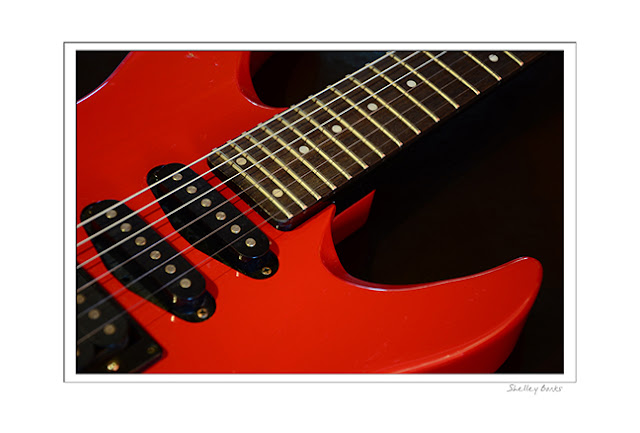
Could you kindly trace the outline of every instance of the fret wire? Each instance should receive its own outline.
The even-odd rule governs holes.
[[[471,53],[467,51],[463,51],[463,53],[464,53],[484,69],[495,78],[496,78],[497,82],[502,80],[502,78],[482,62],[472,54]]]
[[[319,171],[300,153],[289,143],[282,139],[275,133],[269,128],[265,125],[263,129],[267,134],[274,135],[279,144],[280,144],[290,152],[295,158],[301,162],[317,177],[326,185],[332,190],[335,190],[337,187]],[[309,140],[303,136],[299,136],[303,138],[305,142],[311,145]],[[280,118],[277,119],[286,125],[289,123]],[[311,147],[314,148],[315,144]],[[289,127],[292,129],[294,127]],[[276,153],[280,151],[279,149]]]
[[[476,88],[458,74],[441,60],[435,57],[428,51],[423,51],[423,52],[449,73],[463,83],[477,95],[481,94]]]
[[[411,72],[417,76],[424,82],[441,96],[449,102],[453,107],[457,109],[461,106],[457,103],[450,97],[439,88],[432,83],[419,72],[405,62],[394,54],[390,54],[390,58],[391,57]]]
[[[440,118],[415,98],[406,91],[393,80],[381,71],[375,67],[370,65],[369,68],[375,72],[375,73],[383,78],[406,97],[412,101],[416,105],[432,118],[435,122],[439,122]]]
[[[279,158],[256,140],[252,136],[247,134],[250,140],[279,165],[293,178],[318,200],[321,199],[321,195],[319,194],[305,182]],[[296,156],[290,146],[268,128],[264,124],[260,127],[264,131],[290,152]]]
[[[394,136],[385,128],[381,125],[367,113],[363,110],[354,102],[340,91],[331,86],[328,88],[331,90],[343,99],[354,108],[381,131],[386,135],[400,147],[404,144]]]
[[[328,113],[336,119],[358,138],[368,147],[376,153],[380,158],[384,158],[385,154],[382,152],[368,140],[363,136],[354,128],[327,105],[326,105],[320,101],[315,97],[311,98],[311,99]]]
[[[519,58],[510,52],[508,51],[504,51],[504,53],[505,53],[520,66],[522,67],[525,64]]]
[[[279,179],[272,174],[270,170],[266,169],[263,165],[258,163],[249,153],[246,153],[245,157],[261,171],[277,186],[297,204],[303,210],[307,208],[307,205],[300,200],[297,196],[281,183]],[[255,145],[259,142],[248,133],[244,132],[244,133],[240,135],[244,137]],[[262,150],[270,158],[270,152],[264,150],[263,146],[258,145],[260,150]],[[235,150],[239,152],[238,149],[243,150],[235,144],[232,144]]]
[[[284,125],[290,129],[296,134],[307,144],[327,161],[340,173],[347,179],[351,179],[353,177],[334,161],[309,138],[296,128],[289,122],[285,119],[278,117],[278,118]],[[328,180],[324,181],[333,189],[336,188],[334,184]],[[318,173],[319,178],[322,175]]]
[[[457,52],[448,52],[439,59],[453,70],[462,78],[468,82],[482,94],[488,87],[492,85],[482,81],[485,77],[489,76],[490,80],[486,80],[491,83],[495,83],[496,79],[469,56],[461,51]],[[462,99],[456,98],[457,102],[463,105],[477,95],[469,87],[465,85],[459,80],[455,78],[456,88],[461,85],[464,89]],[[442,68],[435,62],[433,67],[440,69],[433,81],[436,85],[443,85],[443,79],[449,80],[453,78],[450,73]],[[427,71],[423,71],[423,75],[428,75]],[[454,87],[448,87],[450,93]],[[432,68],[429,72],[433,72]]]
[[[287,209],[267,191],[262,187],[260,183],[256,182],[254,178],[250,175],[242,168],[237,166],[235,162],[226,156],[223,152],[220,151],[216,154],[221,157],[233,168],[242,176],[249,181],[249,183],[257,189],[270,201],[288,218],[292,218],[293,214]],[[244,154],[248,156],[248,154]]]
[[[360,165],[363,169],[367,169],[368,165],[358,157],[350,151],[349,151],[347,147],[331,134],[314,119],[308,115],[307,115],[305,111],[298,107],[293,108],[302,115],[307,120],[311,123],[320,131],[339,147],[348,155]]]
[[[407,119],[399,113],[380,96],[379,96],[366,86],[354,77],[349,77],[356,85],[364,90],[372,97],[377,101],[389,111],[391,112],[414,132],[418,135],[422,132],[414,125]]]

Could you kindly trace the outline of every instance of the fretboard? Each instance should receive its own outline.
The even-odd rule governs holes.
[[[209,160],[216,173],[227,181],[231,188],[242,193],[269,222],[281,229],[290,229],[326,205],[337,192],[443,120],[452,115],[513,74],[540,54],[536,52],[483,51],[439,52],[420,51],[416,52],[390,52],[320,92],[218,148]]]

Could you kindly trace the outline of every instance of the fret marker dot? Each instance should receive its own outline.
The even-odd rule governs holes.
[[[197,190],[198,189],[194,186],[190,186],[186,188],[187,193],[192,194],[194,194]]]
[[[234,234],[236,234],[240,233],[241,229],[241,227],[239,225],[235,224],[230,227],[230,231]]]
[[[309,147],[308,147],[304,145],[300,146],[299,150],[301,154],[305,154],[309,152],[310,151]]]
[[[246,164],[247,162],[248,161],[244,158],[242,157],[238,157],[240,158],[237,158],[236,163],[241,166]]]
[[[339,133],[343,130],[341,126],[339,125],[333,125],[331,128],[332,131],[337,134],[338,133]]]
[[[273,196],[279,198],[283,196],[283,191],[277,188],[272,191]]]
[[[410,87],[414,87],[418,84],[413,80],[408,80],[406,84],[408,84],[406,85]]]
[[[489,56],[489,60],[493,62],[497,62],[499,58],[498,57],[498,56],[494,54],[490,54]]]
[[[369,103],[367,106],[367,108],[371,111],[375,111],[378,107],[375,103]]]

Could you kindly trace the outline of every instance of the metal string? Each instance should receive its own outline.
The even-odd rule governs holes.
[[[192,203],[208,193],[211,189],[200,194],[176,209],[166,214],[154,221],[146,227],[143,228],[129,235],[125,238],[104,250],[98,254],[78,265],[78,269],[96,258],[101,256],[116,247],[129,240],[135,236],[141,233],[149,227],[153,226],[160,221],[168,218],[169,216]],[[239,194],[235,194],[234,196],[205,213],[181,228],[165,237],[134,256],[130,257],[127,261],[120,264],[110,270],[104,273],[92,281],[79,288],[78,291],[94,282],[109,274],[109,272],[117,269],[122,265],[144,253],[160,242],[169,238],[188,226],[224,205],[233,199],[239,196]],[[279,150],[273,153],[274,155],[279,152],[292,145],[302,137],[298,137],[298,138],[289,143],[288,146],[280,148]],[[241,173],[240,173],[238,173],[227,180],[227,181],[215,186],[212,190],[215,190]],[[393,84],[389,84],[375,92],[376,95]],[[396,82],[411,74],[411,72],[407,72],[396,80]],[[432,78],[441,73],[445,73],[445,70],[440,70],[436,73],[432,75],[428,78]],[[419,69],[430,63],[432,59],[423,63],[417,67]],[[362,100],[359,104],[361,104],[373,96],[369,95]],[[335,119],[331,118],[319,126],[322,126],[334,120]],[[351,107],[339,113],[341,115],[355,107]],[[398,96],[389,102],[393,102],[404,97]],[[328,139],[326,139],[317,146],[322,146],[323,144],[328,143]],[[259,163],[269,158],[268,154],[257,163]],[[246,169],[242,173],[246,172],[255,165],[251,165]],[[366,119],[362,118],[355,122],[354,125]],[[275,174],[283,168],[278,168],[272,173]],[[414,53],[402,60],[406,60],[417,53]],[[293,160],[284,167],[287,167],[297,160]],[[390,68],[386,68],[385,71],[394,66],[399,66],[399,64],[395,63]],[[379,75],[375,75],[364,82],[368,81],[378,76]],[[325,164],[327,161],[323,161],[318,167],[318,168]],[[344,151],[340,150],[335,156],[340,154]],[[177,189],[184,187],[192,181],[178,188]],[[317,127],[310,130],[313,131],[317,130]],[[310,174],[311,173],[306,173],[303,177]],[[461,59],[451,63],[454,64]],[[265,177],[261,179],[261,181],[267,178]],[[319,93],[319,94],[327,90],[326,89]],[[376,131],[372,131],[367,137],[372,133]],[[203,177],[204,175],[197,177],[198,178]],[[328,103],[329,104],[335,100],[335,99]],[[126,220],[126,218],[121,220],[121,221]]]
[[[186,225],[177,230],[150,246],[133,256],[128,259],[124,262],[111,269],[104,273],[100,276],[94,279],[90,282],[86,284],[82,287],[78,289],[78,293],[91,284],[96,281],[107,275],[112,271],[117,269],[128,262],[128,261],[133,259],[144,253],[159,243],[175,235],[181,230],[185,228],[206,215],[231,201],[233,198],[238,197],[238,193],[232,197],[204,214],[198,217]],[[141,231],[146,230],[146,226],[145,228],[129,236],[114,246],[116,246],[129,239],[134,235],[141,232]],[[189,203],[191,203],[195,200],[203,195],[207,194],[210,190],[191,200]],[[370,95],[361,100],[359,104],[361,104],[372,96]],[[399,80],[405,77],[411,73],[407,73],[397,79]],[[437,75],[443,71],[439,71],[428,78],[431,78]],[[398,99],[402,99],[402,97],[400,96],[390,101],[393,102]],[[320,147],[323,144],[329,142],[326,140],[319,144]],[[361,119],[354,123],[354,125],[365,120]],[[160,218],[150,225],[152,225],[164,218]],[[379,92],[383,90],[389,86],[385,86],[377,92]],[[418,68],[422,67],[429,62],[426,62],[421,65]],[[317,167],[320,167],[326,163],[326,161],[322,161],[324,162]],[[392,119],[384,124],[386,125],[395,118],[390,118]],[[277,173],[281,168],[278,168],[273,174]],[[303,177],[311,174],[310,172],[303,175]],[[258,206],[254,206],[254,208],[249,209],[247,212],[254,209]],[[260,181],[265,180],[267,177],[263,177]],[[377,131],[374,130],[369,134],[367,136]],[[341,153],[344,151],[339,151],[336,155]],[[476,66],[475,66],[469,70],[473,70]],[[295,183],[291,182],[288,186]],[[409,110],[405,110],[403,113],[407,112]],[[264,200],[260,202],[260,204],[264,202]],[[356,142],[351,145],[354,145],[358,142]],[[352,163],[349,168],[353,166]],[[454,64],[458,61],[451,63]],[[368,153],[369,156],[372,153]],[[409,56],[405,58],[406,60]],[[347,111],[346,109],[343,113]],[[103,251],[104,253],[108,251]],[[267,158],[263,158],[263,160],[265,159]],[[442,104],[445,105],[447,104]],[[294,142],[290,143],[291,144]]]
[[[220,167],[224,166],[227,163],[222,163],[217,166],[207,171],[174,190],[169,192],[123,218],[112,223],[106,227],[93,234],[77,244],[79,246],[98,236],[108,230],[125,221],[129,218],[139,213],[160,200],[174,193],[178,189],[191,183],[196,180],[201,178]],[[132,233],[118,243],[115,244],[105,250],[77,265],[77,269],[79,269],[90,262],[101,256],[122,243],[127,241],[147,228],[144,228]],[[151,226],[192,203],[207,193],[202,193],[180,207],[158,219],[150,224]],[[215,189],[225,185],[236,177],[246,172],[254,166],[255,164],[250,165],[244,170],[232,176],[214,188]],[[291,147],[293,144],[302,139],[302,137],[298,137],[272,154],[275,155],[280,152]],[[269,136],[268,137],[256,143],[239,153],[239,155],[244,154],[256,146],[273,137]],[[160,183],[194,164],[195,162],[186,166],[167,176],[162,180],[155,183],[152,186]],[[111,209],[113,209],[128,200],[125,200],[113,205],[89,219],[93,219]],[[323,109],[320,107],[290,124],[293,125],[303,120],[312,114]],[[218,148],[205,156],[209,156],[220,150],[226,146],[231,145],[228,143]],[[287,112],[283,112],[273,117],[266,122],[269,122],[285,114]],[[357,89],[361,89],[361,85],[359,85],[344,93],[345,95]],[[324,105],[326,106],[342,98],[338,96]],[[338,114],[339,116],[356,107],[351,106]],[[376,92],[377,94],[394,84],[388,84]],[[379,76],[376,74],[360,84],[364,84],[373,79]],[[268,155],[257,161],[258,164],[270,158],[270,156]],[[428,61],[420,65],[419,69],[434,60],[430,58]],[[395,63],[382,71],[385,72],[399,64]],[[415,52],[403,59],[404,61],[417,54],[419,52]],[[388,52],[388,53],[376,60],[376,62],[381,60],[393,52]],[[318,128],[314,126],[308,133],[304,134],[306,136],[312,132],[317,130]],[[289,128],[286,126],[274,133],[276,135],[280,132]],[[300,106],[310,100],[308,98],[295,106]],[[334,120],[330,119],[319,125],[323,126]],[[412,73],[409,71],[397,80],[399,80]],[[350,75],[351,76],[355,75],[364,68],[362,68]],[[324,89],[316,95],[319,95],[328,89]],[[250,131],[256,130],[263,122]],[[436,58],[446,53],[446,51],[439,54]],[[234,142],[243,136],[240,136],[231,142]],[[434,76],[445,71],[438,71]],[[375,63],[374,62],[364,66],[366,67]],[[325,139],[320,145],[321,145],[327,142]],[[200,158],[196,162],[200,161],[204,158]],[[287,164],[287,168],[292,162]],[[146,188],[142,191],[145,191],[149,188]],[[338,85],[337,83],[332,86]],[[368,96],[366,99],[372,96]],[[348,75],[345,79],[349,77]]]
[[[236,138],[194,161],[188,165],[145,188],[137,192],[132,195],[97,214],[81,222],[76,228],[78,229],[97,218],[103,214],[128,201],[136,197],[142,193],[163,182],[178,173],[207,158],[216,152],[236,142],[241,137],[236,137]],[[357,74],[367,67],[381,61],[394,51],[386,53],[381,57],[350,74],[334,84],[337,85],[349,78],[347,77]],[[304,103],[310,99],[308,97],[307,99],[287,109],[275,117],[291,112],[294,108]],[[246,132],[255,132],[264,122],[257,124],[253,129]],[[78,246],[91,239],[86,239],[76,245]],[[276,134],[288,128],[284,127],[275,133]],[[308,115],[311,115],[322,108],[319,108]],[[125,219],[113,223],[116,224],[125,220]],[[172,191],[166,195],[171,195],[174,191]],[[211,172],[220,166],[210,170]],[[334,102],[337,98],[328,103]],[[271,117],[267,122],[273,119]],[[155,202],[151,202],[149,205],[153,204]],[[323,93],[324,88],[320,93]],[[303,120],[302,118],[297,121]],[[418,52],[411,54],[413,55]]]
[[[172,280],[154,292],[155,293],[156,293],[160,290],[176,281],[189,272],[193,269],[201,266],[206,262],[212,259],[212,257],[207,256],[207,258],[194,266],[193,266],[186,271],[181,274],[177,276]],[[160,264],[153,269],[149,271],[144,275],[140,277],[136,280],[128,284],[132,284],[136,281],[142,278],[152,272],[159,267],[163,265],[172,259],[176,257],[182,253],[194,247],[194,246],[197,242],[176,254],[163,263]],[[144,299],[143,299],[133,306],[129,308],[118,316],[112,318],[108,323],[116,319],[123,314],[135,308],[143,302],[144,302]],[[267,219],[258,224],[257,226],[250,230],[247,234],[254,230],[263,225],[271,219],[274,217],[271,217]],[[85,335],[82,340],[78,342],[78,344],[88,338],[100,328],[97,328],[89,334]],[[233,220],[229,221],[222,226],[218,230],[222,229],[225,225],[226,226],[232,222],[239,217],[241,216],[239,214],[238,217],[234,218]],[[207,237],[216,232],[214,231],[198,241],[199,242],[203,240]],[[213,255],[217,254],[225,248],[228,246],[225,246]],[[371,96],[369,96],[360,101],[360,103],[361,103],[369,98]],[[401,99],[401,97],[397,97],[390,101],[391,102],[392,102],[398,99]],[[350,168],[356,164],[354,161],[350,166],[345,168]],[[385,126],[389,123],[394,119],[392,117],[392,119],[384,124]],[[286,186],[288,186],[295,183],[295,181],[293,181]],[[266,197],[265,199],[261,201],[258,205],[266,201]],[[446,103],[442,103],[438,108],[442,106],[446,105]],[[491,78],[487,77],[480,81],[481,82],[485,80],[485,79],[489,79]],[[401,113],[403,114],[405,113],[410,110],[406,110]],[[475,69],[476,65],[474,67],[469,70],[471,70]],[[247,212],[254,209],[254,208],[247,210]],[[303,176],[305,176],[310,174],[312,173],[308,173]],[[95,304],[92,308],[98,305],[99,304]],[[101,327],[107,324],[105,323],[106,324],[101,324]],[[338,177],[337,173],[334,177]],[[99,303],[106,301],[106,299],[102,301]],[[351,144],[354,145],[358,142]],[[373,153],[374,152],[369,152],[369,154]],[[118,293],[115,294],[111,296],[114,296]],[[84,312],[80,314],[81,316]],[[263,179],[262,180],[266,179],[266,177]],[[455,96],[459,96],[459,94]],[[327,162],[323,162],[323,164],[325,163]],[[452,64],[455,63],[454,61]],[[372,133],[375,132],[374,130]],[[444,85],[443,90],[445,86]],[[119,289],[122,290],[124,289]]]

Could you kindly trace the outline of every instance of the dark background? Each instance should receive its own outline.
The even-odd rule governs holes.
[[[399,284],[420,283],[464,276],[491,268],[521,256],[531,256],[541,261],[544,271],[542,287],[517,345],[498,373],[563,373],[563,58],[561,52],[550,52],[490,94],[427,134],[376,172],[371,184],[377,191],[369,219],[363,228],[336,247],[345,269],[358,278],[383,283]],[[291,106],[380,56],[381,52],[279,52],[271,56],[254,75],[254,85],[262,101],[271,106]],[[127,52],[79,52],[77,56],[77,97],[82,97],[102,83],[125,56]]]

